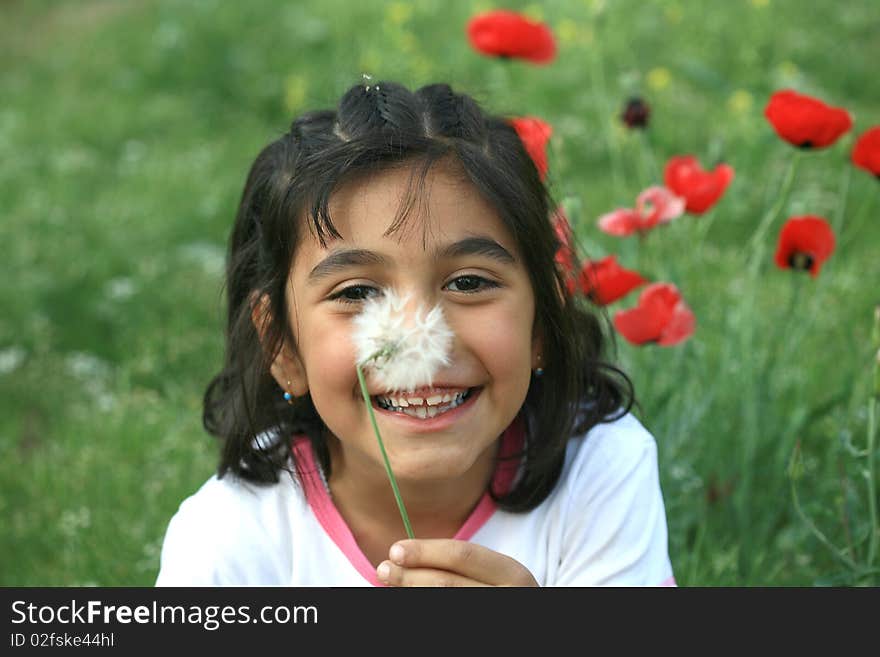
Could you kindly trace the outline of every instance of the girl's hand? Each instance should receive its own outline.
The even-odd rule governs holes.
[[[410,539],[397,542],[389,550],[390,559],[383,562],[377,567],[377,575],[380,581],[390,586],[410,586],[414,587],[441,586],[451,587],[490,586],[537,587],[538,583],[529,571],[521,564],[512,558],[474,543],[450,539]]]

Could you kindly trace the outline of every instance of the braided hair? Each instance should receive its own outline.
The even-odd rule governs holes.
[[[611,339],[606,326],[585,300],[565,294],[565,280],[553,261],[559,244],[550,222],[551,200],[535,166],[508,119],[485,113],[472,97],[454,92],[448,84],[434,84],[412,91],[394,82],[352,86],[342,97],[335,110],[310,111],[299,116],[284,135],[267,145],[251,165],[229,241],[225,283],[228,301],[225,360],[221,371],[209,383],[204,398],[203,422],[207,431],[223,441],[218,476],[230,473],[256,483],[273,483],[293,462],[291,436],[308,435],[326,477],[331,467],[323,422],[307,394],[288,405],[269,369],[283,345],[296,352],[297,338],[290,323],[284,291],[296,246],[307,229],[325,248],[329,239],[341,237],[331,221],[329,198],[342,185],[381,168],[412,166],[411,189],[389,231],[402,227],[431,167],[451,163],[496,210],[523,256],[535,297],[536,328],[542,337],[545,374],[532,380],[522,410],[526,431],[523,477],[503,497],[491,491],[501,509],[520,512],[536,507],[552,490],[560,475],[569,438],[628,412],[634,402],[632,386],[625,374],[605,360]],[[259,334],[253,320],[255,299],[268,299],[268,310]]]

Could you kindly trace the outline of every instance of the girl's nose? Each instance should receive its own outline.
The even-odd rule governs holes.
[[[436,306],[441,300],[440,296],[431,284],[415,283],[411,282],[400,286],[395,290],[401,298],[407,298],[405,309],[408,315],[420,311],[422,315]]]

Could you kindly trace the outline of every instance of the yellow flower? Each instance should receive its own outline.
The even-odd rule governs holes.
[[[650,88],[655,91],[661,91],[668,87],[672,78],[670,71],[664,67],[656,67],[647,73],[647,82]]]
[[[564,46],[573,44],[577,42],[579,29],[576,22],[568,18],[564,18],[557,24],[556,31],[560,44]]]
[[[306,100],[308,88],[308,82],[306,78],[300,75],[293,75],[286,77],[284,84],[284,99],[285,107],[288,112],[295,112],[302,108]]]
[[[390,23],[394,25],[400,26],[407,22],[411,17],[413,12],[413,7],[411,3],[397,2],[393,2],[386,8],[386,20]]]
[[[751,109],[753,105],[753,97],[751,93],[743,89],[739,89],[729,96],[727,103],[729,110],[735,114],[740,115],[748,113]]]

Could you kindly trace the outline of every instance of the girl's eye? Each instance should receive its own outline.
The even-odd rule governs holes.
[[[468,294],[472,294],[487,289],[499,287],[495,282],[476,275],[466,275],[457,277],[451,281],[447,285],[451,291]],[[348,304],[355,304],[360,303],[373,296],[380,295],[381,291],[372,286],[364,285],[352,285],[332,294],[329,299]]]
[[[488,289],[500,286],[493,281],[476,275],[464,275],[453,279],[448,285],[454,285],[458,288],[451,291],[467,293],[474,293],[484,289]]]
[[[343,303],[360,303],[368,298],[380,293],[377,289],[371,286],[363,285],[354,285],[345,288],[328,297],[332,300],[337,300]]]

